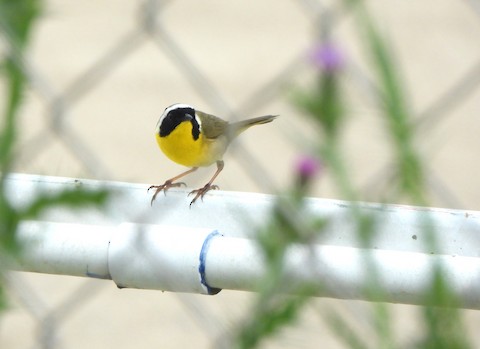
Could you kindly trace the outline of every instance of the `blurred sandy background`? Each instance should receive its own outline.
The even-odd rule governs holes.
[[[176,102],[189,103],[204,111],[229,119],[268,114],[282,115],[274,123],[248,130],[226,156],[226,167],[216,182],[223,190],[248,191],[272,193],[289,185],[296,158],[309,150],[316,134],[294,106],[292,96],[298,88],[308,86],[314,72],[305,57],[315,42],[321,10],[330,7],[335,19],[333,34],[345,55],[347,64],[344,74],[345,105],[349,115],[344,133],[345,151],[353,179],[369,200],[379,200],[388,188],[387,178],[390,148],[368,81],[372,77],[354,19],[333,1],[322,3],[295,1],[244,1],[236,3],[216,1],[167,1],[147,11],[158,22],[155,30],[147,27],[143,2],[113,1],[52,1],[45,2],[44,12],[35,29],[27,58],[32,80],[22,112],[21,125],[21,145],[16,171],[28,173],[157,184],[185,169],[168,161],[157,148],[153,135],[156,122],[165,107]],[[418,134],[418,148],[426,162],[433,206],[480,210],[480,169],[477,152],[480,146],[480,45],[480,13],[468,2],[438,1],[406,2],[392,1],[370,1],[372,11],[389,41],[399,67],[413,115],[419,119],[426,118]],[[0,316],[0,348],[162,348],[211,347],[222,333],[226,333],[246,315],[244,311],[251,300],[251,294],[224,291],[214,297],[179,295],[149,291],[119,290],[110,282],[44,275],[14,274],[10,290],[11,309]],[[317,299],[297,323],[263,346],[270,348],[341,348],[340,343],[316,313],[325,304],[344,311],[352,307],[368,318],[366,303]],[[399,340],[406,345],[414,342],[421,330],[414,318],[419,309],[411,306],[392,306]],[[313,195],[339,198],[327,171],[319,180]],[[214,171],[213,166],[190,177],[187,182],[193,187],[202,185]],[[479,314],[465,310],[472,335],[477,335]],[[29,304],[20,303],[19,294],[28,295]]]

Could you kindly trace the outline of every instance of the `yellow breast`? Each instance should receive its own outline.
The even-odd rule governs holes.
[[[199,138],[195,141],[192,135],[192,125],[190,121],[184,121],[177,126],[171,133],[164,137],[160,137],[158,133],[156,135],[157,142],[160,148],[167,157],[173,161],[179,164],[190,167],[208,166],[209,165],[220,159],[223,154],[224,150],[220,154],[217,150],[218,146],[215,144],[215,140],[206,139],[200,132]]]

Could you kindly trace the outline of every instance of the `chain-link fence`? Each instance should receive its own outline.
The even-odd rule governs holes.
[[[21,172],[159,184],[183,170],[166,159],[157,148],[153,134],[156,121],[165,107],[176,102],[185,102],[229,120],[267,114],[282,115],[273,124],[253,129],[243,135],[227,154],[225,169],[216,182],[223,190],[279,192],[289,184],[295,159],[309,149],[317,134],[295,106],[295,93],[309,83],[314,70],[308,59],[309,53],[325,29],[341,48],[345,61],[341,87],[346,91],[345,108],[349,115],[342,138],[352,179],[365,193],[365,198],[373,201],[388,198],[390,187],[389,141],[373,101],[378,91],[353,18],[341,1],[231,2],[172,0],[135,2],[121,1],[85,2],[47,1],[35,28],[32,41],[20,63],[28,75],[29,85],[20,120],[20,143],[15,169]],[[477,42],[480,31],[480,4],[475,1],[424,1],[416,4],[390,1],[371,1],[370,6],[394,54],[417,126],[416,144],[425,162],[432,205],[479,210],[480,188],[474,181],[480,176],[475,154],[480,145],[480,47]],[[238,292],[224,292],[214,297],[116,289],[110,283],[66,277],[13,273],[8,278],[7,288],[12,305],[0,318],[0,348],[97,348],[164,347],[169,348],[214,347],[244,316],[252,295]],[[325,304],[343,312],[351,312],[352,324],[361,328],[363,318],[370,316],[364,303],[318,299],[303,313],[298,322],[264,345],[273,348],[292,348],[342,347],[316,314]],[[406,346],[420,331],[415,320],[416,307],[391,306],[397,325],[395,332]],[[315,185],[314,196],[338,197],[327,169]],[[194,188],[214,172],[212,167],[192,177],[188,183]],[[478,313],[465,311],[469,326],[475,328],[479,319]],[[151,197],[145,193],[146,210]]]

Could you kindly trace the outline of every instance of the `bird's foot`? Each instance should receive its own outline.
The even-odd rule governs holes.
[[[216,185],[213,185],[209,183],[207,183],[204,187],[191,191],[188,195],[188,196],[196,194],[190,204],[190,208],[194,202],[199,198],[203,201],[203,198],[208,191],[213,190],[217,190],[220,188]]]
[[[178,182],[174,183],[170,180],[168,180],[162,185],[151,185],[147,190],[147,192],[151,190],[151,189],[155,189],[155,191],[152,197],[151,201],[151,205],[153,205],[154,199],[155,201],[157,195],[159,194],[162,190],[166,196],[166,193],[169,188],[185,186],[187,185],[183,182]]]

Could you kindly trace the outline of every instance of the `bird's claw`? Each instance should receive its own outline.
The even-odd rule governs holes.
[[[195,194],[195,196],[192,201],[191,200],[190,207],[191,207],[194,202],[199,198],[203,201],[203,198],[208,191],[213,190],[217,190],[220,188],[216,185],[214,185],[207,183],[204,187],[197,189],[194,190],[189,193],[188,196]]]
[[[166,196],[166,194],[167,190],[174,187],[178,187],[185,186],[186,188],[186,183],[182,182],[178,182],[174,183],[172,181],[168,180],[162,185],[151,185],[147,190],[148,193],[151,189],[155,189],[155,191],[152,197],[151,202],[151,206],[155,200],[157,195],[158,195],[162,190]]]

